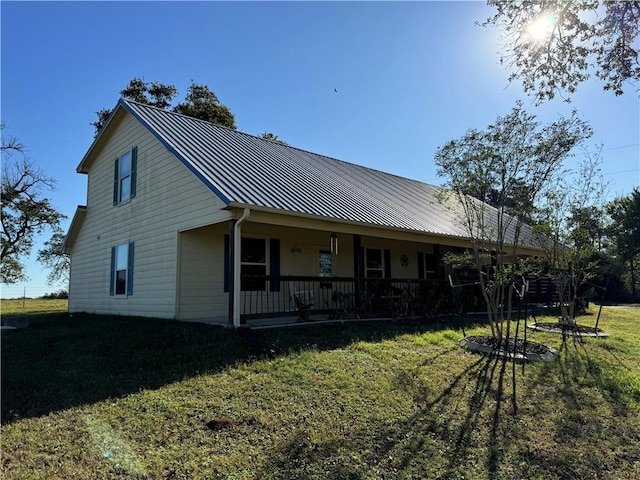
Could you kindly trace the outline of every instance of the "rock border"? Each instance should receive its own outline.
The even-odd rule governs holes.
[[[514,361],[525,362],[554,362],[559,356],[559,352],[552,348],[548,347],[548,352],[544,354],[540,354],[532,352],[528,352],[524,353],[509,351],[502,349],[494,350],[492,346],[478,343],[470,340],[466,337],[458,341],[459,345],[469,351],[496,356]]]
[[[568,329],[556,328],[543,325],[539,325],[537,323],[529,324],[528,323],[527,328],[537,331],[561,334],[569,336],[585,337],[602,338],[606,338],[611,335],[607,332],[599,329],[595,332],[587,332],[573,331]]]

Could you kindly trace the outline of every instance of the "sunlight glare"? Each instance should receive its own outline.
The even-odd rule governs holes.
[[[549,37],[553,30],[555,26],[555,22],[556,20],[554,15],[549,13],[541,14],[535,21],[531,23],[527,29],[528,34],[532,39],[536,41],[540,41],[544,40]]]

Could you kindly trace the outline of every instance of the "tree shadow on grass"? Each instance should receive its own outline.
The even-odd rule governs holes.
[[[629,388],[625,381],[626,375],[633,371],[606,346],[596,345],[610,354],[613,361],[595,354],[590,345],[596,342],[600,343],[607,340],[601,339],[583,339],[579,337],[564,337],[560,351],[565,353],[564,361],[560,364],[566,391],[573,391],[571,397],[574,405],[579,405],[580,397],[578,390],[580,384],[589,384],[594,385],[607,402],[619,412],[625,414],[629,413],[629,403],[640,403],[640,392]]]
[[[154,389],[198,375],[218,372],[235,365],[255,360],[256,356],[244,339],[233,330],[209,325],[168,320],[76,314],[73,318],[63,315],[33,316],[29,328],[2,333],[1,421],[4,425],[20,419],[45,415],[52,412],[128,395],[144,389]],[[393,322],[314,326],[254,332],[258,338],[276,347],[283,354],[308,348],[331,349],[343,347],[357,341],[380,341],[408,333],[421,333],[450,327],[443,321],[426,321],[409,325]]]
[[[546,421],[549,425],[548,442],[557,448],[529,453],[531,461],[540,463],[557,478],[584,478],[588,477],[609,478],[635,478],[633,474],[624,474],[625,469],[633,468],[634,460],[640,465],[640,453],[638,438],[640,394],[626,390],[625,375],[630,374],[629,369],[614,356],[599,354],[608,351],[603,345],[604,339],[564,336],[559,349],[559,358],[556,362],[544,365],[528,388],[540,403],[539,413],[541,421]],[[552,391],[548,388],[549,384],[557,386]]]
[[[313,478],[317,472],[329,472],[338,476],[327,475],[327,478],[459,478],[469,474],[463,467],[471,463],[469,457],[477,454],[479,446],[485,445],[486,458],[478,460],[478,471],[489,473],[489,478],[496,478],[509,439],[501,437],[502,422],[508,414],[504,409],[505,398],[509,393],[504,380],[510,362],[494,357],[478,356],[474,361],[453,377],[448,386],[434,397],[426,380],[412,372],[400,372],[396,379],[397,388],[412,396],[416,411],[401,421],[379,420],[376,427],[362,431],[334,432],[336,436],[319,445],[311,443],[308,436],[301,434],[292,435],[288,440],[275,446],[268,456],[270,460],[258,470],[257,479],[266,476],[270,478]],[[358,451],[358,461],[345,454],[345,444]]]

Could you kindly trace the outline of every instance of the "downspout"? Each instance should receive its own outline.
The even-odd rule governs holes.
[[[240,327],[240,313],[241,265],[241,225],[250,215],[250,208],[244,208],[243,214],[236,222],[234,226],[233,245],[233,261],[234,265],[233,270],[233,324],[234,328]]]

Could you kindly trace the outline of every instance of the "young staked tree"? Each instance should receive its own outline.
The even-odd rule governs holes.
[[[54,189],[55,181],[43,173],[34,163],[25,156],[24,147],[14,138],[7,139],[3,136],[1,145],[2,159],[1,201],[2,213],[1,217],[0,254],[0,282],[10,284],[27,279],[23,257],[30,255],[34,242],[34,236],[47,230],[58,231],[60,222],[65,217],[52,206],[50,200],[44,196],[44,191]],[[0,125],[0,130],[4,130],[4,125]]]
[[[557,121],[542,125],[518,103],[509,114],[499,118],[484,130],[470,130],[459,139],[450,141],[436,151],[435,160],[439,175],[445,179],[442,202],[459,206],[460,220],[465,227],[471,243],[470,262],[477,271],[479,283],[485,303],[492,335],[501,340],[508,337],[514,296],[519,289],[518,282],[523,274],[524,262],[520,262],[523,234],[527,243],[531,243],[527,222],[531,219],[540,194],[551,181],[561,173],[564,161],[575,147],[592,134],[592,129],[574,113],[568,118],[560,117]]]
[[[539,248],[543,251],[542,258],[547,268],[547,274],[553,281],[556,287],[562,324],[573,327],[576,322],[575,318],[580,305],[579,298],[581,287],[598,275],[600,243],[597,238],[600,228],[591,221],[586,221],[585,212],[604,218],[604,202],[608,187],[600,172],[601,149],[594,154],[585,151],[585,158],[577,171],[553,179],[544,191],[542,201],[536,213],[536,224],[534,228],[534,238]]]

